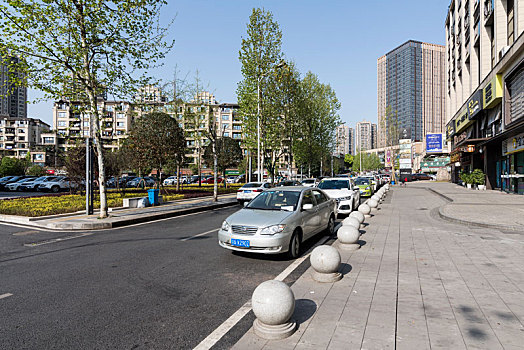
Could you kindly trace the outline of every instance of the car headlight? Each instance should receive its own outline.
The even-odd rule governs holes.
[[[285,228],[285,225],[274,225],[270,226],[263,228],[260,232],[261,235],[274,235],[274,234],[282,232]]]
[[[229,223],[226,221],[225,220],[222,224],[221,229],[224,231],[229,231],[231,227]]]
[[[370,189],[369,185],[367,188],[366,186],[366,190],[370,190]]]

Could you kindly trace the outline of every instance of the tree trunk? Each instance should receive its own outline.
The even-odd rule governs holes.
[[[103,154],[103,148],[101,140],[100,123],[100,118],[95,95],[93,91],[88,89],[88,94],[91,106],[91,116],[90,120],[91,126],[91,130],[94,135],[96,154],[97,152],[98,168],[99,172],[98,177],[99,187],[100,203],[100,207],[99,218],[106,218],[108,214],[106,191],[105,182],[105,162]]]

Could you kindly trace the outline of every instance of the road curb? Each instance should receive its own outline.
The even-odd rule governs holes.
[[[490,228],[500,230],[520,232],[524,231],[522,227],[515,226],[501,225],[482,223],[465,220],[455,218],[447,215],[442,212],[443,208],[449,204],[453,203],[453,199],[431,188],[425,187],[425,189],[449,202],[449,203],[439,207],[438,210],[438,214],[440,218],[447,221],[464,225],[469,226],[486,228]]]
[[[222,203],[179,209],[149,215],[140,217],[126,219],[113,222],[78,223],[53,223],[37,224],[33,221],[27,221],[23,222],[15,220],[12,221],[2,220],[0,222],[20,224],[33,227],[51,229],[61,231],[71,231],[98,230],[116,228],[168,218],[222,208],[237,205],[237,200]]]

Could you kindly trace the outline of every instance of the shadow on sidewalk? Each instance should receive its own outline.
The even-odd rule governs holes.
[[[317,309],[317,305],[314,301],[307,299],[297,299],[295,302],[295,309],[292,318],[296,321],[298,326],[306,321],[314,315]]]

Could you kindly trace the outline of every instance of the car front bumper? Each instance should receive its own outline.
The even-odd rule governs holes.
[[[340,214],[344,215],[346,214],[350,214],[353,208],[352,207],[352,199],[346,199],[348,200],[343,200],[339,202],[337,200],[337,213]]]
[[[261,235],[257,234],[253,235],[248,235],[234,234],[220,229],[218,232],[218,240],[221,247],[231,250],[265,254],[278,254],[288,251],[291,238],[291,234],[285,231],[274,235]],[[239,247],[231,245],[231,239],[249,240],[250,247]]]

